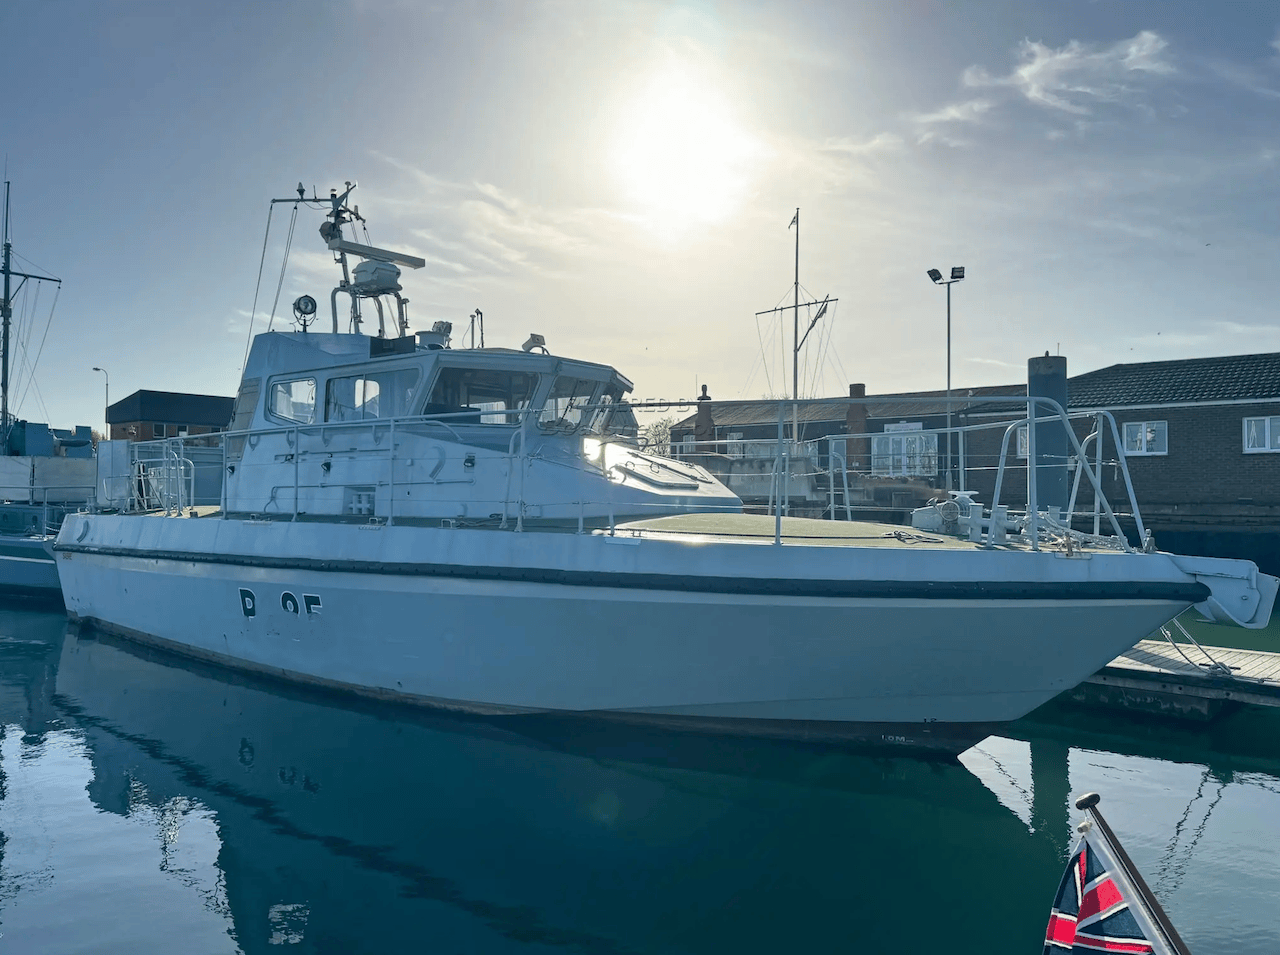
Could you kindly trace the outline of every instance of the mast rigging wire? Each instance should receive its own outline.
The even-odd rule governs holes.
[[[273,323],[285,277],[298,215],[298,203],[295,202],[286,239],[285,248],[270,318],[266,331],[270,331]]]
[[[265,258],[274,208],[274,203],[270,204],[258,274],[250,317],[250,321],[241,371],[243,374],[253,336],[253,328],[256,317],[258,299],[265,262]]]
[[[18,388],[19,374],[25,368],[27,375],[20,398],[10,411],[15,414],[20,410],[31,387],[35,385],[37,398],[45,417],[48,418],[48,411],[35,380],[35,371],[44,347],[53,320],[60,295],[61,286],[60,281],[56,286],[55,295],[34,362],[30,359],[29,340],[34,328],[35,321],[34,317],[38,304],[39,291],[44,282],[37,281],[35,291],[32,296],[22,295],[22,309],[19,319],[19,327],[25,320],[26,338],[15,336],[14,344],[20,350],[23,363],[23,367],[15,367],[15,378],[11,390],[16,392]],[[27,315],[29,302],[30,320]]]

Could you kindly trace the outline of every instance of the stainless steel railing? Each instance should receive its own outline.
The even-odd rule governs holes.
[[[387,458],[386,485],[390,491],[384,519],[393,524],[398,515],[396,490],[405,479],[397,476],[397,465],[405,460],[397,435],[436,430],[443,440],[434,466],[411,476],[410,484],[474,484],[473,479],[444,478],[440,473],[453,446],[471,459],[502,459],[507,465],[500,526],[523,530],[527,505],[527,467],[549,443],[583,435],[601,443],[631,442],[626,436],[589,434],[580,425],[550,432],[532,426],[540,411],[506,409],[501,420],[516,424],[480,424],[491,436],[503,435],[501,450],[475,444],[474,412],[310,424],[135,443],[130,446],[129,509],[181,510],[197,504],[220,504],[226,513],[225,476],[243,465],[245,447],[256,448],[265,440],[281,439],[282,453],[292,465],[292,480],[276,486],[272,502],[288,494],[293,501],[286,514],[297,520],[302,483],[303,439],[311,439],[327,450],[344,437],[364,435],[362,446],[346,448],[346,453]],[[1141,541],[1146,536],[1116,423],[1108,412],[1070,415],[1050,398],[997,397],[964,399],[967,407],[1025,405],[1027,415],[998,421],[894,433],[924,439],[903,471],[927,471],[932,479],[952,470],[952,452],[948,445],[945,469],[940,468],[939,436],[956,436],[960,454],[960,485],[976,470],[995,470],[995,486],[990,509],[1002,508],[1006,482],[1015,469],[1026,473],[1026,526],[1032,547],[1038,547],[1041,529],[1070,528],[1082,484],[1087,479],[1093,498],[1095,537],[1104,517],[1117,538],[1124,539],[1120,521],[1102,489],[1103,445],[1108,433],[1113,439],[1116,466],[1123,475],[1125,496]],[[779,399],[774,441],[752,438],[734,443],[758,452],[771,443],[773,454],[755,458],[768,464],[767,510],[775,517],[775,541],[782,542],[781,517],[792,509],[795,477],[813,473],[826,476],[825,516],[853,518],[849,441],[884,440],[885,432],[846,433],[798,443],[789,433],[799,419],[795,402]],[[1037,472],[1047,465],[1076,471],[1066,512],[1058,518],[1042,512],[1037,499]],[[1069,445],[1068,459],[1046,465],[1036,450],[1038,428],[1055,423],[1065,429]],[[976,463],[967,453],[967,437],[991,429],[1004,429],[998,454],[992,464]],[[681,462],[723,448],[730,443],[723,438],[668,448],[669,457]],[[1010,462],[1010,447],[1020,428],[1026,428],[1026,463]],[[580,527],[586,507],[601,506],[613,508],[610,492],[597,501],[540,502],[578,507]],[[840,399],[821,399],[821,405],[873,404],[884,399]],[[1071,422],[1093,418],[1093,431],[1080,441]],[[894,398],[895,404],[937,406],[938,398]],[[583,451],[577,466],[609,475]],[[983,544],[993,546],[993,530],[988,528]],[[580,408],[586,420],[597,406]],[[843,502],[836,504],[837,485]]]

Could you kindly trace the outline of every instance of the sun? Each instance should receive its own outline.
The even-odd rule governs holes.
[[[645,216],[669,229],[684,225],[722,221],[738,209],[754,178],[764,154],[763,146],[736,123],[729,101],[710,79],[689,68],[671,65],[650,78],[622,107],[612,153],[612,167],[624,197]]]

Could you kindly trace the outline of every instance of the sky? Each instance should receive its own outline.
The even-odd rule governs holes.
[[[862,0],[773,2],[261,0],[10,0],[0,6],[1,151],[12,193],[11,236],[17,269],[60,277],[61,289],[28,282],[16,296],[11,404],[22,417],[63,427],[101,423],[107,372],[113,402],[139,389],[234,395],[250,332],[292,328],[292,300],[311,293],[325,314],[338,273],[317,232],[323,213],[302,207],[285,260],[292,206],[269,201],[353,183],[372,243],[427,259],[402,277],[413,330],[451,320],[458,347],[473,310],[483,310],[486,344],[517,347],[535,331],[553,353],[611,364],[635,382],[635,397],[737,399],[790,393],[793,313],[755,314],[793,301],[798,230],[801,301],[835,298],[801,349],[800,394],[834,396],[861,381],[871,394],[946,387],[947,295],[925,273],[964,265],[967,278],[950,289],[953,387],[1025,381],[1027,357],[1065,354],[1071,375],[1122,362],[1280,351],[1274,279],[1280,257],[1280,4],[1247,0]],[[816,311],[801,308],[801,334]]]

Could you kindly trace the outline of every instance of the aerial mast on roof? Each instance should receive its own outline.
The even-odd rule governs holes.
[[[399,266],[417,269],[426,265],[423,258],[396,251],[358,243],[344,238],[342,228],[345,224],[365,221],[356,206],[349,205],[348,200],[358,183],[347,181],[343,193],[331,188],[328,199],[321,199],[314,194],[308,199],[303,184],[299,182],[296,198],[270,200],[271,204],[288,203],[299,204],[329,204],[330,212],[320,227],[320,234],[329,249],[336,253],[344,278],[331,294],[332,331],[338,333],[336,296],[341,291],[351,296],[351,325],[357,334],[360,330],[361,318],[359,302],[362,298],[373,299],[379,318],[379,336],[384,337],[386,333],[380,296],[387,294],[395,296],[398,308],[397,323],[399,336],[404,337],[408,331],[407,299],[400,294]],[[365,260],[352,269],[348,268],[347,253],[358,256]]]
[[[798,358],[801,348],[812,330],[825,314],[830,303],[839,301],[827,295],[821,302],[813,301],[803,303],[804,307],[820,306],[817,313],[810,322],[802,338],[799,332],[799,308],[803,305],[799,301],[799,209],[798,206],[788,228],[795,227],[795,275],[793,287],[793,346],[792,350],[793,366],[793,425],[792,436],[793,440],[799,440],[798,417]],[[755,313],[757,317],[786,310],[785,306]]]

